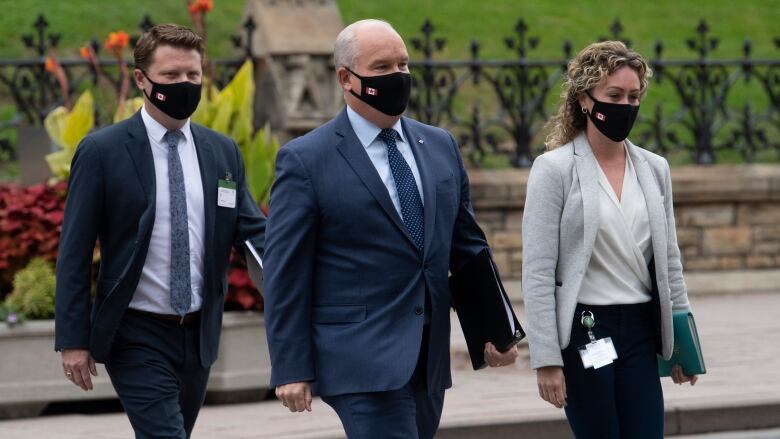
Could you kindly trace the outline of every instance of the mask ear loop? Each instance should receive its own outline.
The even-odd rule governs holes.
[[[594,105],[596,101],[590,93],[589,91],[585,91],[585,95],[587,95],[594,103]],[[583,106],[581,106],[581,110],[583,114],[589,114],[589,112],[587,108]]]

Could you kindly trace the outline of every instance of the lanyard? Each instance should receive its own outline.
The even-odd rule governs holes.
[[[591,329],[595,326],[595,317],[592,311],[583,311],[581,314],[581,323],[586,330],[589,338],[591,342],[595,342],[596,339]]]

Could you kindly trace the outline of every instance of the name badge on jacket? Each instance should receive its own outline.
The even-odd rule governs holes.
[[[235,208],[236,206],[236,190],[237,186],[236,182],[230,180],[229,174],[225,179],[220,179],[218,182],[218,207]]]

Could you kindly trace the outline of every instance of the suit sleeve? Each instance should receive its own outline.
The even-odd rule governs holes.
[[[103,172],[97,146],[91,138],[87,137],[81,143],[77,149],[71,164],[71,173],[69,178],[68,191],[60,240],[56,268],[55,323],[55,350],[81,348],[88,349],[90,341],[91,288],[93,253],[102,214],[104,196]]]
[[[452,135],[448,134],[457,162],[460,185],[460,202],[453,232],[450,256],[450,271],[454,272],[467,263],[469,259],[476,255],[489,246],[486,238],[476,219],[470,197],[470,181],[457,144]]]
[[[318,214],[315,195],[311,180],[299,156],[286,146],[279,151],[276,164],[276,180],[271,191],[269,216],[266,239],[264,279],[266,332],[272,364],[271,387],[296,382],[315,380],[315,373],[312,349],[312,331],[311,327],[312,291],[318,220]]]
[[[560,221],[564,202],[562,178],[559,171],[542,155],[535,160],[529,175],[522,227],[523,248],[522,286],[526,315],[531,367],[535,369],[546,366],[562,366],[563,362],[560,349],[556,310],[555,275],[558,259]]]
[[[670,168],[668,162],[664,161],[665,190],[664,205],[666,213],[667,223],[667,243],[668,275],[670,291],[670,297],[673,303],[673,310],[689,310],[690,306],[687,294],[687,287],[683,278],[683,269],[681,261],[681,256],[677,240],[676,227],[673,205],[673,196],[671,174]]]
[[[246,183],[245,166],[241,155],[237,145],[233,143],[239,170],[237,178],[237,195],[236,206],[238,210],[237,215],[237,220],[233,245],[238,254],[243,256],[245,252],[244,242],[249,240],[262,258],[265,245],[265,240],[266,218],[249,192]]]

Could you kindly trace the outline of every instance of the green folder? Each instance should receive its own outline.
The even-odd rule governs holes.
[[[674,340],[674,344],[672,357],[668,361],[659,356],[658,361],[659,377],[670,376],[672,367],[676,364],[681,364],[683,371],[686,375],[700,375],[706,373],[706,369],[696,326],[693,314],[688,311],[678,311],[673,313]]]

